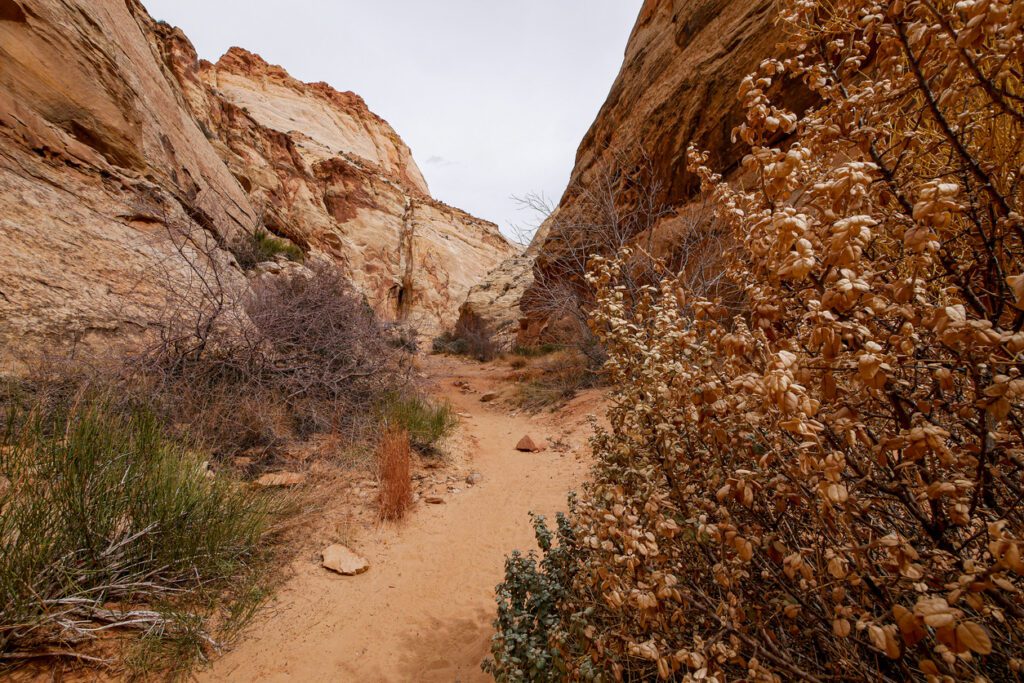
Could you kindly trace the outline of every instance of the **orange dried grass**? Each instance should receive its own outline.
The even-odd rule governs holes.
[[[403,429],[393,429],[386,433],[380,443],[377,452],[380,484],[379,491],[379,515],[382,520],[398,520],[403,518],[411,503],[412,492],[411,477],[411,450],[408,432]]]

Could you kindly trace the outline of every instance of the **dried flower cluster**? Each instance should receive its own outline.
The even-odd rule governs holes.
[[[593,329],[603,332],[616,393],[610,429],[596,437],[599,470],[576,511],[577,567],[559,631],[550,637],[569,678],[592,678],[605,670],[619,680],[1021,680],[1024,663],[1024,385],[1024,206],[1024,0],[782,0],[782,19],[791,33],[792,59],[767,61],[740,88],[747,119],[735,134],[750,145],[747,189],[735,190],[704,166],[706,158],[693,151],[691,160],[737,243],[729,277],[745,286],[747,311],[738,317],[671,278],[626,304],[620,264],[604,260],[592,277],[599,304]],[[770,97],[779,78],[803,78],[821,103],[801,117],[778,106]]]

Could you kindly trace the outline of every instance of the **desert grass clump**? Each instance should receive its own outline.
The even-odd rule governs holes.
[[[231,247],[231,251],[242,270],[252,270],[261,263],[273,261],[280,255],[290,261],[302,263],[305,255],[299,246],[287,240],[276,237],[262,229],[257,229],[254,233],[242,235]]]
[[[435,403],[416,393],[415,392],[394,393],[385,398],[381,406],[382,422],[405,431],[412,445],[423,454],[436,454],[440,441],[453,432],[458,423],[458,419],[452,406],[446,402]]]
[[[228,478],[209,472],[203,457],[168,437],[152,413],[143,409],[128,410],[101,398],[86,397],[58,410],[39,411],[8,404],[0,440],[0,654],[5,664],[54,652],[72,652],[83,657],[81,646],[108,632],[161,633],[176,637],[196,630],[194,620],[201,618],[188,606],[210,591],[220,590],[258,564],[274,506]]]
[[[377,450],[377,456],[379,471],[379,515],[382,520],[395,521],[404,517],[412,501],[411,466],[411,453],[409,433],[405,430],[400,428],[393,428],[383,436]]]
[[[793,57],[766,61],[740,86],[747,117],[734,134],[752,148],[743,166],[750,183],[738,190],[707,168],[708,156],[694,151],[690,158],[734,247],[727,255],[728,277],[743,288],[738,315],[724,299],[689,287],[684,273],[632,292],[628,258],[597,262],[590,278],[597,304],[593,325],[610,356],[606,366],[614,392],[609,424],[592,442],[599,464],[573,515],[575,558],[563,582],[557,623],[544,638],[561,679],[755,681],[1017,681],[1024,670],[1024,206],[1024,3],[1015,0],[941,1],[785,0],[779,4]],[[782,78],[800,78],[821,98],[802,116],[772,100]],[[496,641],[494,655],[502,660],[513,632]]]

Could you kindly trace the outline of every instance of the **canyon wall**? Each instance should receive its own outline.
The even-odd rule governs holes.
[[[580,145],[571,179],[556,214],[535,239],[530,251],[535,254],[532,279],[521,300],[521,342],[531,342],[543,337],[550,323],[531,301],[541,288],[549,288],[567,269],[563,262],[579,246],[581,222],[586,222],[596,194],[620,215],[627,215],[641,202],[651,203],[658,211],[656,231],[671,236],[673,222],[698,193],[698,180],[686,170],[686,150],[691,143],[710,152],[712,165],[728,177],[736,171],[748,148],[731,140],[731,131],[744,117],[736,97],[741,80],[765,58],[777,55],[781,35],[773,0],[646,0],[628,43],[623,65],[599,114]],[[802,110],[811,100],[799,83],[790,83],[783,95],[788,105]]]
[[[169,291],[189,287],[193,261],[209,258],[222,264],[226,287],[245,288],[247,279],[232,257],[230,246],[262,229],[298,244],[309,257],[329,259],[343,266],[374,307],[388,319],[403,318],[429,332],[451,324],[470,286],[516,251],[492,225],[433,199],[406,143],[356,95],[337,91],[324,83],[304,84],[249,52],[233,48],[216,64],[201,62],[183,32],[152,20],[137,0],[0,0],[0,361],[35,348],[76,343],[108,343],[142,333],[158,321]]]

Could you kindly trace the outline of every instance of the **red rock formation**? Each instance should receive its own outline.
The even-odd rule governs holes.
[[[185,277],[186,265],[167,238],[167,225],[204,232],[221,245],[263,226],[312,252],[338,260],[383,314],[417,317],[427,330],[451,323],[466,292],[484,273],[515,251],[492,225],[433,200],[406,144],[356,94],[339,92],[325,84],[304,84],[254,55],[234,48],[215,65],[201,62],[182,32],[152,20],[137,0],[0,0],[0,359],[9,360],[16,350],[57,342],[118,338],[151,325],[162,303],[160,293],[170,282],[156,282],[155,273],[171,280]],[[228,277],[234,285],[245,287],[242,271],[232,268]],[[228,252],[218,251],[215,257],[231,262]]]
[[[732,141],[730,132],[743,118],[736,96],[741,80],[765,58],[775,55],[780,36],[772,0],[646,0],[627,46],[624,62],[607,100],[579,148],[570,184],[559,205],[564,222],[572,226],[574,212],[585,211],[580,191],[611,178],[615,186],[615,202],[624,210],[643,193],[637,188],[657,188],[653,199],[659,206],[682,207],[698,193],[698,180],[686,170],[686,150],[691,143],[711,153],[711,163],[727,175],[737,168],[747,148]],[[526,292],[522,304],[529,321],[524,321],[524,342],[536,337],[548,322],[531,313],[530,295],[561,271],[559,260],[572,248],[574,235],[553,225],[535,241],[536,260],[533,274],[537,281]],[[806,106],[808,97],[797,83],[785,95],[793,107]]]

